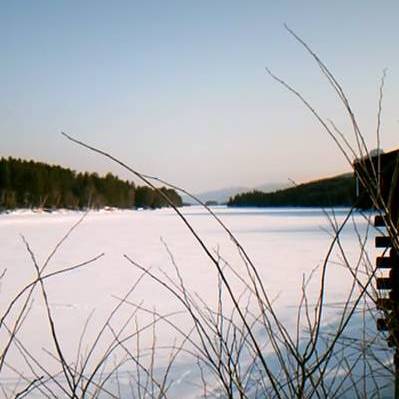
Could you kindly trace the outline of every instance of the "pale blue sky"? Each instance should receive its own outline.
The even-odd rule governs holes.
[[[0,155],[10,155],[56,163],[76,169],[103,172],[110,170],[126,178],[118,167],[69,143],[58,133],[62,130],[107,150],[142,171],[162,177],[196,192],[228,186],[253,186],[292,178],[298,182],[346,171],[348,167],[330,140],[301,104],[265,73],[265,65],[301,90],[320,110],[323,116],[334,118],[338,125],[348,129],[340,105],[310,58],[283,28],[285,22],[312,46],[342,82],[348,92],[370,145],[374,147],[379,78],[384,67],[388,68],[383,119],[383,145],[387,150],[398,145],[399,91],[399,1],[173,1],[86,1],[34,0],[28,1],[0,1],[0,130],[1,140]]]

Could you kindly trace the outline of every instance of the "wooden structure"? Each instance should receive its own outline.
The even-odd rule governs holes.
[[[394,362],[395,370],[395,398],[399,398],[399,239],[398,235],[399,221],[399,149],[387,153],[377,154],[368,158],[355,161],[354,166],[356,176],[357,196],[359,208],[374,208],[379,210],[380,214],[375,217],[374,225],[384,234],[375,237],[375,246],[383,251],[376,259],[376,269],[384,273],[385,277],[376,278],[376,287],[379,293],[376,303],[379,310],[383,311],[384,317],[377,319],[377,330],[388,332],[387,345],[395,348]]]

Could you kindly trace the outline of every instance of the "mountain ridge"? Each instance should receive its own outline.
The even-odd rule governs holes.
[[[251,187],[241,186],[229,187],[213,190],[202,192],[194,195],[203,202],[213,201],[219,204],[223,204],[228,202],[230,198],[240,193],[253,190],[257,190],[265,192],[271,192],[276,190],[281,189],[290,185],[290,183],[265,183],[265,184],[252,188]],[[184,204],[195,204],[195,201],[186,195],[181,195]]]

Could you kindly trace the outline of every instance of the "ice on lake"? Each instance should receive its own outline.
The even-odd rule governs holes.
[[[165,321],[158,320],[153,329],[154,314],[167,315],[180,328],[188,332],[192,327],[192,323],[179,302],[166,288],[143,273],[141,268],[145,268],[158,277],[176,284],[183,280],[186,288],[209,308],[216,309],[218,305],[218,276],[216,268],[182,220],[170,209],[133,211],[89,212],[52,256],[46,268],[47,273],[76,265],[102,254],[101,258],[81,268],[50,278],[44,282],[59,341],[69,363],[77,365],[89,352],[90,347],[110,314],[130,289],[134,287],[126,302],[119,308],[109,323],[91,358],[93,364],[99,359],[119,330],[124,325],[121,337],[135,336],[125,342],[128,347],[137,349],[137,335],[144,358],[155,341],[158,348],[155,369],[162,370],[168,359],[170,348],[182,339]],[[290,331],[294,331],[296,312],[302,293],[303,280],[314,274],[307,287],[309,303],[316,302],[319,289],[319,274],[334,235],[333,223],[341,224],[348,212],[347,208],[331,210],[287,208],[256,209],[216,207],[212,209],[239,241],[255,265],[268,295],[271,299],[278,315]],[[66,211],[53,213],[18,212],[0,216],[0,271],[7,269],[0,286],[1,315],[20,289],[36,278],[36,271],[24,241],[28,244],[40,268],[65,234],[82,217],[83,213]],[[223,265],[230,265],[235,274],[226,266],[233,290],[239,294],[243,288],[240,278],[246,276],[245,264],[234,242],[206,211],[199,207],[186,207],[181,211],[215,258]],[[39,286],[36,286],[27,316],[17,334],[18,341],[51,373],[60,369],[55,347],[51,341],[44,303]],[[327,267],[326,290],[326,322],[333,323],[342,302],[346,300],[352,281],[337,250]],[[192,382],[200,376],[194,369],[195,361],[182,352],[173,371],[171,392],[177,397],[194,397],[200,394]],[[350,262],[356,263],[359,257],[359,237],[375,234],[369,228],[367,216],[354,213],[341,233],[341,243]],[[30,371],[19,347],[11,346],[1,377],[3,382],[10,385],[22,377],[15,374],[15,369],[27,377]],[[6,321],[10,328],[23,301],[21,299]],[[116,352],[104,366],[104,371],[115,366],[119,360]],[[371,242],[366,246],[371,260],[377,256]],[[128,393],[128,383],[123,380],[123,366],[119,378],[123,389]],[[4,329],[0,336],[2,349],[8,339]],[[230,312],[233,306],[226,300],[225,311]],[[129,262],[124,255],[134,261],[138,267]],[[118,392],[122,396],[130,394]]]

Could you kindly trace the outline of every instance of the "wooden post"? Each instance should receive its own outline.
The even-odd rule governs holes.
[[[392,240],[387,236],[377,236],[375,239],[375,244],[377,248],[385,248],[384,252],[389,251],[389,256],[378,256],[376,260],[376,269],[382,269],[389,270],[389,276],[376,278],[376,288],[381,291],[381,295],[377,300],[377,308],[384,311],[384,318],[377,319],[377,330],[389,332],[388,341],[388,346],[395,347],[394,361],[395,373],[395,398],[399,399],[399,311],[399,257],[397,252],[393,247]],[[376,215],[374,223],[376,227],[384,227],[383,219]]]

